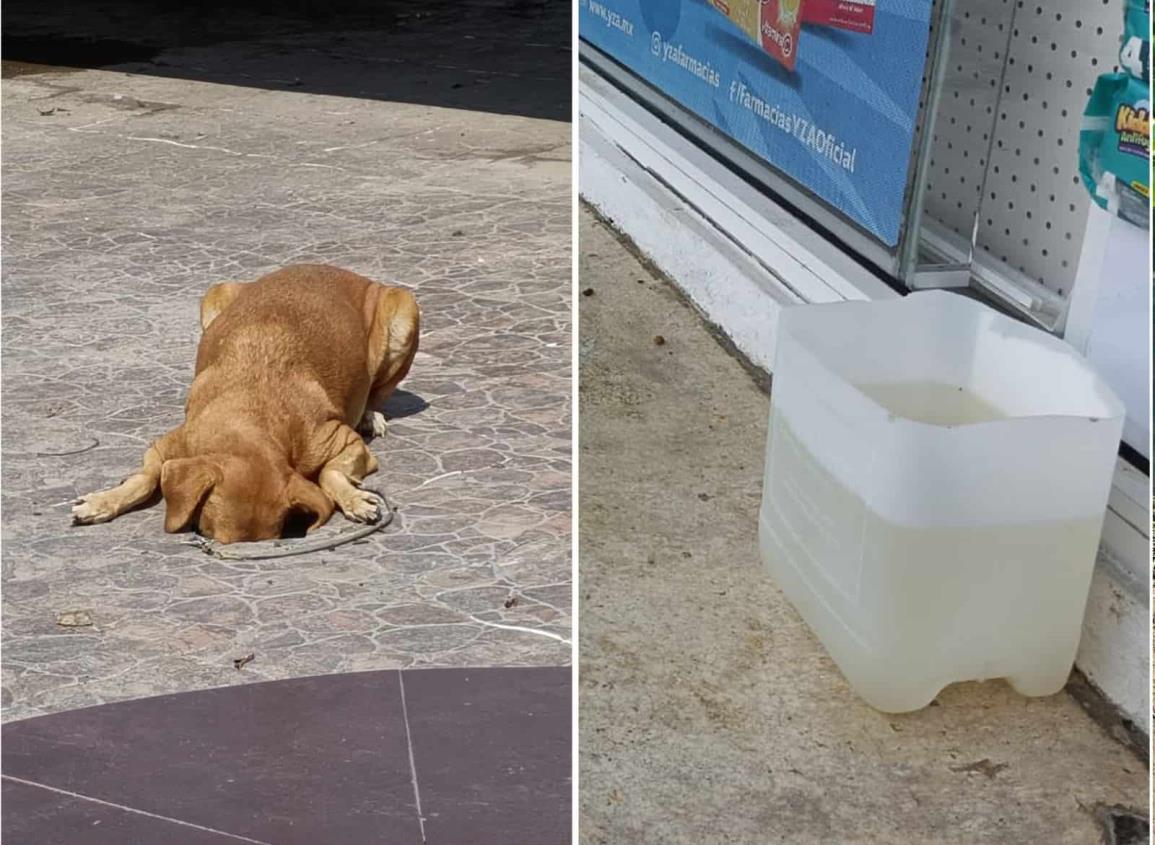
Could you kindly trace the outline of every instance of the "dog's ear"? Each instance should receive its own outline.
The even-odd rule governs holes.
[[[220,469],[207,458],[196,457],[168,460],[161,466],[161,490],[166,503],[165,532],[176,533],[186,528],[214,485],[220,480]]]
[[[310,532],[324,525],[330,518],[335,508],[335,503],[320,487],[297,473],[292,473],[286,489],[286,495],[290,509],[295,512],[311,518],[306,529]]]
[[[202,331],[206,330],[213,321],[232,303],[248,283],[230,282],[222,282],[211,287],[201,299],[200,311]]]

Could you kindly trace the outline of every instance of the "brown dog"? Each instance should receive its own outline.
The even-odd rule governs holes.
[[[381,285],[348,271],[321,265],[298,265],[279,270],[251,283],[225,282],[212,287],[201,300],[202,333],[184,424],[151,445],[138,472],[115,488],[84,496],[72,510],[75,523],[102,523],[150,500],[159,488],[166,503],[165,530],[171,533],[192,528],[222,543],[278,538],[293,518],[304,519],[312,530],[326,523],[336,506],[353,521],[374,521],[380,517],[375,498],[358,486],[379,465],[353,427],[383,435],[385,418],[377,411],[409,370],[418,346],[419,310],[409,290]]]

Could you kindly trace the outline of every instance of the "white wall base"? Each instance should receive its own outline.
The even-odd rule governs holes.
[[[1147,596],[1121,587],[1119,582],[1103,564],[1102,554],[1092,582],[1076,664],[1094,686],[1143,732],[1147,734],[1148,666],[1150,620]]]
[[[580,71],[579,130],[581,196],[635,243],[755,365],[772,373],[777,321],[782,308],[793,304],[896,297],[896,292],[593,71],[583,66]],[[1150,481],[1121,460],[1105,523],[1102,546],[1087,608],[1077,666],[1121,713],[1149,734],[1150,712]]]
[[[895,297],[893,290],[673,130],[585,66],[580,70],[580,112],[579,116],[580,190],[582,197],[630,237],[646,255],[671,276],[712,321],[716,322],[757,366],[771,369],[778,312],[789,304]]]

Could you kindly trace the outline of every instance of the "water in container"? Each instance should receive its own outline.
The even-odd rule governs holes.
[[[955,294],[930,291],[887,302],[805,306],[783,312],[774,373],[760,529],[761,551],[767,568],[864,701],[885,712],[901,712],[925,707],[949,682],[1002,678],[1026,695],[1049,695],[1063,688],[1074,659],[1123,422],[1123,407],[1085,361],[1061,341]]]

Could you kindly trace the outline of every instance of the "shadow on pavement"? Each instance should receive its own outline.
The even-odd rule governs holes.
[[[3,728],[3,823],[11,842],[116,845],[141,842],[216,845],[237,841],[350,845],[509,845],[520,842],[567,843],[570,832],[570,669],[515,667],[362,672],[259,683],[127,701],[10,723]]]
[[[385,0],[341,0],[294,2],[247,0],[176,4],[155,0],[68,0],[51,4],[14,0],[6,4],[2,42],[5,78],[64,67],[117,69],[127,72],[259,88],[383,100],[568,121],[571,113],[570,3],[566,0],[438,0],[416,4]]]
[[[385,413],[391,419],[397,419],[411,416],[421,413],[429,407],[429,403],[420,396],[405,390],[396,390],[388,399],[385,404]]]

